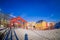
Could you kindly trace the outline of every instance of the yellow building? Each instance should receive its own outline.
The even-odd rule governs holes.
[[[43,21],[39,23],[37,23],[35,24],[35,28],[39,30],[44,30],[48,28],[48,24],[47,26],[48,23],[44,21]]]
[[[35,29],[40,30],[44,30],[48,28],[48,23],[45,21],[43,21],[39,23],[33,22],[28,22],[26,26],[27,27],[29,28],[27,29]]]

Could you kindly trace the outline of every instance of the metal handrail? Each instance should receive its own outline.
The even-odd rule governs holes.
[[[4,40],[8,40],[8,35],[9,37],[10,30],[6,33],[6,37],[5,35]]]
[[[5,28],[1,29],[0,30],[1,31],[7,29]]]
[[[12,34],[14,33],[16,40],[20,40],[18,38],[15,31],[12,31],[12,29],[9,29],[9,31],[8,32],[7,31],[5,37],[3,38],[3,40],[8,40],[8,36],[10,38],[10,40],[13,40],[13,37],[12,36],[13,36]],[[12,33],[12,32],[14,32]],[[10,37],[9,36],[10,36]]]
[[[7,28],[0,36],[0,39],[2,40],[3,39],[2,35],[3,37],[6,32],[7,32]]]
[[[17,36],[15,30],[14,32],[16,39],[17,40],[19,40]]]
[[[11,30],[11,37],[10,35],[11,40],[12,40],[12,28]]]

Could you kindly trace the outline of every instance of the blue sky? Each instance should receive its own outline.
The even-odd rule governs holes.
[[[0,9],[5,12],[10,13],[12,14],[10,15],[16,16],[20,16],[27,21],[34,21],[43,20],[41,19],[48,21],[52,21],[56,22],[60,20],[60,0],[0,0]]]

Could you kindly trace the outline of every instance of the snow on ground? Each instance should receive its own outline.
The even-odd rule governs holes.
[[[60,40],[60,29],[48,30],[42,31],[44,30],[29,30],[18,28],[16,29],[15,30],[15,31],[19,39],[20,40],[24,40],[25,38],[25,34],[29,35],[28,36],[28,39],[31,40]]]

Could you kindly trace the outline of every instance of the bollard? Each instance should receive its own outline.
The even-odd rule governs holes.
[[[23,40],[28,40],[28,34],[25,34],[25,39]]]

